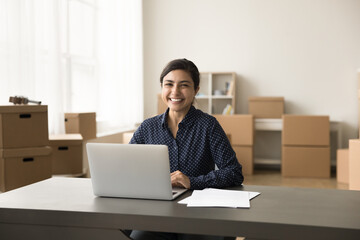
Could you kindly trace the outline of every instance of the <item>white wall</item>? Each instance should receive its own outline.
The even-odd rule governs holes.
[[[175,58],[187,58],[193,61],[201,71],[233,71],[237,73],[237,100],[236,113],[247,113],[248,96],[284,96],[286,101],[285,112],[293,114],[330,115],[330,120],[343,122],[343,146],[348,147],[347,139],[358,137],[357,71],[360,67],[360,0],[188,0],[143,0],[144,40],[144,115],[148,117],[156,114],[156,93],[160,92],[159,76],[166,63]]]

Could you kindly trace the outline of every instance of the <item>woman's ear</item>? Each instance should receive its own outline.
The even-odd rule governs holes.
[[[197,95],[198,91],[199,93],[200,88],[199,85],[195,91],[195,95]]]

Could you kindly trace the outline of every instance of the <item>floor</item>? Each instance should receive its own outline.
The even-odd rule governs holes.
[[[348,184],[340,183],[337,182],[335,173],[332,173],[331,178],[302,178],[282,177],[279,169],[255,169],[254,174],[252,175],[244,176],[245,180],[244,181],[244,185],[256,185],[279,186],[297,187],[312,188],[317,188],[338,189],[344,189],[344,190],[348,189]]]

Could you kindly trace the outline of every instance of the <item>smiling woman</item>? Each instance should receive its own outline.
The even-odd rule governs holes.
[[[195,97],[199,90],[199,86],[200,76],[198,69],[194,63],[186,59],[177,59],[170,62],[164,69],[160,77],[160,81],[162,89],[162,99],[169,109],[169,115],[167,121],[168,125],[173,135],[176,139],[176,134],[178,130],[178,125],[185,116],[191,107]]]
[[[217,120],[212,116],[201,111],[195,108],[192,104],[196,95],[199,90],[199,71],[194,63],[186,59],[176,59],[167,64],[160,77],[160,81],[162,89],[162,99],[168,106],[167,110],[162,114],[145,120],[139,127],[134,134],[130,142],[132,144],[155,144],[168,146],[169,153],[171,182],[173,186],[194,189],[202,189],[211,187],[218,188],[222,188],[241,185],[243,181],[242,167],[239,163],[227,137]],[[225,239],[222,237],[198,236],[194,236],[166,233],[154,233],[139,231],[133,231],[131,237],[136,240],[149,239]]]

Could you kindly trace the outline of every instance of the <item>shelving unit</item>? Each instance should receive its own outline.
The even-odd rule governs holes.
[[[235,98],[236,80],[236,76],[235,72],[201,72],[200,75],[200,89],[198,94],[196,97],[195,106],[205,112],[209,114],[222,114],[226,106],[230,104],[234,112],[236,100]]]
[[[254,164],[266,166],[281,166],[281,133],[283,126],[282,119],[261,119],[257,118],[259,119],[255,119],[255,137]],[[336,167],[336,150],[342,148],[342,123],[338,121],[330,121],[330,136],[331,158],[331,165]],[[268,157],[264,157],[262,154],[267,153],[272,147],[272,152],[279,152],[279,156],[276,159]],[[263,134],[267,132],[268,133],[272,132],[272,136]],[[267,142],[263,143],[265,137],[265,141],[270,139],[273,142]],[[263,156],[258,157],[258,152]],[[279,150],[273,150],[278,146]],[[271,148],[263,148],[265,146]],[[260,133],[262,135],[257,135]]]

